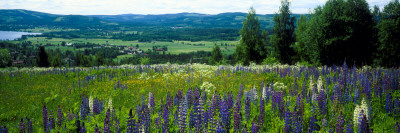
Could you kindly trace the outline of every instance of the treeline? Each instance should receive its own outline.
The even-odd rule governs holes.
[[[150,53],[146,56],[142,55],[135,55],[131,57],[122,58],[119,62],[121,64],[131,64],[135,65],[140,64],[163,64],[168,63],[177,64],[196,63],[208,63],[211,52],[201,51],[195,51],[197,52],[181,53],[176,55],[172,54],[164,54]]]
[[[365,65],[370,65],[390,67],[399,67],[400,63],[400,5],[398,0],[394,0],[384,7],[382,13],[376,5],[371,12],[368,3],[364,0],[333,0],[327,2],[323,7],[319,7],[314,10],[315,13],[308,18],[304,16],[300,18],[296,32],[296,43],[293,47],[297,54],[293,60],[307,61],[316,64],[320,63],[325,65],[334,65],[341,64],[345,61],[349,63],[353,63],[358,66]]]
[[[161,41],[168,41],[170,42],[174,40],[198,41],[208,40],[209,41],[216,41],[223,40],[228,41],[237,40],[239,35],[238,33],[238,29],[220,28],[189,28],[175,27],[177,29],[173,29],[174,27],[170,28],[166,28],[156,29],[144,31],[140,33],[135,33],[127,34],[123,33],[115,34],[112,35],[112,39],[120,39],[126,41],[132,41],[139,40],[140,42]]]
[[[109,65],[115,65],[118,63],[112,60],[118,56],[124,54],[120,52],[120,47],[102,47],[98,44],[90,43],[78,43],[71,46],[73,50],[68,49],[62,50],[69,47],[53,48],[46,48],[47,46],[36,45],[32,45],[30,41],[25,41],[20,43],[0,42],[0,63],[1,61],[0,67],[8,67],[12,66],[17,67],[60,67],[64,66],[66,67],[81,66],[88,67],[92,66]]]
[[[235,55],[236,61],[246,64],[253,62],[259,63],[273,59],[277,59],[280,63],[291,64],[298,62],[308,63],[318,65],[339,65],[345,62],[359,66],[368,65],[388,67],[399,67],[400,63],[400,5],[398,0],[394,0],[385,6],[382,11],[376,6],[370,11],[368,3],[364,0],[330,0],[326,2],[324,6],[320,6],[314,9],[313,13],[307,16],[303,15],[296,22],[296,18],[292,16],[289,8],[290,4],[287,0],[283,0],[279,11],[274,17],[275,23],[271,39],[264,35],[267,32],[260,30],[258,19],[256,18],[254,9],[250,10],[242,29],[240,33],[242,38],[241,43],[236,50]]]

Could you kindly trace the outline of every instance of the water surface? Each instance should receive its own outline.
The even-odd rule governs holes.
[[[10,31],[0,31],[0,40],[14,40],[22,37],[22,35],[40,35],[43,33],[32,33],[26,32]]]

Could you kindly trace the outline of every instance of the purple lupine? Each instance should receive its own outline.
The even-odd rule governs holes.
[[[337,119],[336,129],[336,133],[344,133],[344,126],[345,122],[344,124],[344,118],[343,120],[342,114],[340,114]]]
[[[27,133],[33,133],[33,127],[32,120],[31,122],[29,118],[26,118],[27,122],[26,127],[27,125]]]
[[[99,114],[100,110],[99,112],[99,106],[97,98],[94,99],[93,108],[93,114],[95,115]]]
[[[220,97],[217,93],[215,90],[212,98],[212,108],[214,113],[216,110],[218,110],[218,108],[220,101]]]
[[[241,82],[239,90],[238,95],[237,94],[238,99],[241,99],[243,95],[243,84]]]
[[[257,124],[254,122],[253,121],[251,129],[252,133],[258,133],[258,129],[259,131]]]
[[[57,113],[57,126],[60,127],[61,127],[61,126],[63,122],[64,116],[62,112],[62,108],[61,110],[60,106],[58,106]]]
[[[155,129],[160,129],[163,130],[160,128],[161,122],[161,120],[162,114],[160,110],[158,113],[158,116],[155,120]]]
[[[194,98],[194,100],[198,100],[200,96],[200,93],[198,87],[195,87]]]
[[[211,116],[211,108],[209,105],[207,110],[204,110],[203,119],[202,123],[203,123],[204,126],[202,127],[204,128],[203,131],[207,131],[209,120]]]
[[[86,133],[86,129],[85,124],[86,123],[82,122],[82,127],[81,125],[80,132],[78,133]]]
[[[169,110],[167,111],[172,111],[173,107],[173,99],[169,92],[167,94],[166,104],[167,102],[168,108]]]
[[[334,98],[338,101],[339,104],[343,104],[344,101],[342,100],[345,98],[343,98],[341,89],[339,85],[337,84],[335,84],[333,88],[333,89],[335,96]]]
[[[196,117],[194,113],[196,110],[192,109],[192,110],[189,115],[189,128],[193,128],[195,125],[195,121]],[[194,106],[193,108],[195,108]]]
[[[296,108],[295,111],[292,113],[293,117],[292,115],[293,121],[293,125],[294,125],[293,127],[294,133],[299,133],[303,132],[303,119],[301,111],[296,111]]]
[[[346,133],[354,133],[353,124],[352,120],[350,118],[346,129]]]
[[[116,119],[115,129],[115,133],[121,133],[121,131],[120,122]]]
[[[148,105],[151,112],[152,112],[155,106],[155,103],[153,94],[150,92],[149,93],[149,101]]]
[[[185,97],[184,101],[180,103],[180,107],[178,108],[180,108],[179,117],[179,131],[182,132],[186,129],[186,124],[187,110],[188,106],[187,108],[187,97]]]
[[[166,106],[164,106],[163,119],[164,120],[163,125],[163,133],[165,133],[169,132],[169,114],[168,107]]]
[[[359,116],[359,120],[358,131],[360,133],[370,133],[371,131],[369,127],[368,121],[366,115],[365,115],[363,110],[362,110]]]
[[[23,118],[21,118],[19,126],[19,132],[21,133],[25,133],[25,124],[23,120]]]
[[[142,125],[146,133],[147,132],[151,132],[149,131],[150,129],[150,122],[151,122],[149,110],[147,107],[148,106],[142,105],[141,113],[142,115],[141,114]]]
[[[179,122],[179,112],[178,114],[179,110],[178,112],[179,108],[178,106],[177,109],[176,108],[175,113],[173,113],[174,118],[173,119],[173,124],[174,126],[178,124]]]
[[[289,108],[288,106],[285,112],[285,128],[284,128],[286,133],[294,132],[293,131],[293,127],[292,120],[293,122],[292,117],[292,113],[289,109]]]
[[[48,125],[51,125],[46,128],[53,129],[55,128],[55,123],[54,114],[52,110],[50,110],[49,113],[49,120]]]
[[[81,119],[85,119],[88,112],[86,112],[86,109],[84,108],[86,108],[83,101],[82,101],[81,105],[80,112]]]
[[[318,106],[321,114],[323,115],[327,114],[327,109],[326,100],[326,96],[324,91],[320,91],[320,95],[319,93],[317,100],[318,98]]]
[[[307,79],[305,79],[303,80],[302,89],[302,93],[301,93],[304,98],[307,94],[307,87],[306,83]]]
[[[310,122],[309,126],[310,124],[309,131],[311,133],[315,131],[318,131],[318,127],[317,120],[315,115],[314,115],[310,117]]]
[[[214,118],[214,113],[212,107],[209,107],[208,113],[209,115],[209,124],[210,122],[209,126],[210,124],[209,131],[210,132],[215,132],[216,130],[215,131],[216,126],[215,128],[216,122]]]
[[[95,129],[95,133],[101,133],[96,123]]]
[[[249,120],[250,119],[250,115],[251,103],[250,97],[247,97],[246,95],[245,104],[245,114],[246,120]]]
[[[400,133],[400,125],[398,121],[396,121],[396,124],[394,126],[394,132],[399,133]]]
[[[200,127],[197,127],[201,130],[202,129],[200,129],[202,125],[204,122],[202,116],[203,118],[204,112],[204,102],[202,97],[200,97],[198,103],[199,103],[198,106],[197,110],[198,109],[197,116],[198,118],[196,119],[200,122],[196,122],[200,125],[197,125]]]
[[[395,115],[399,115],[400,113],[400,102],[399,98],[396,98],[394,101],[394,113]]]
[[[225,133],[225,129],[224,129],[220,120],[219,118],[217,121],[216,133]]]
[[[186,96],[188,103],[189,106],[192,106],[193,102],[192,92],[191,89],[187,89],[189,90],[187,91]]]
[[[234,132],[240,132],[241,118],[240,110],[239,105],[240,107],[240,102],[236,102],[234,109],[234,115],[233,113],[234,117],[233,115],[234,119],[233,117],[234,122],[233,124]]]
[[[48,112],[45,104],[42,109],[43,110],[42,115],[43,120],[44,132],[47,132],[47,127],[48,123],[47,125],[48,121]]]
[[[231,117],[229,111],[227,104],[228,103],[224,100],[222,100],[221,103],[220,113],[223,125],[225,129],[225,130],[229,130],[230,128],[231,121],[230,118]]]
[[[175,95],[174,102],[174,106],[179,106],[179,98],[176,96]]]
[[[8,130],[6,126],[2,127],[0,125],[0,133],[8,133]]]
[[[389,93],[386,97],[386,102],[385,107],[386,113],[392,113],[393,107],[393,105],[392,96],[390,92]]]
[[[104,133],[110,133],[110,110],[109,107],[106,113],[106,117],[104,121]]]
[[[132,133],[136,132],[135,127],[135,123],[136,125],[133,114],[132,113],[132,108],[130,108],[129,115],[127,122],[127,133]]]
[[[230,111],[233,107],[233,103],[234,105],[233,101],[233,97],[232,93],[229,93],[227,96],[227,102],[226,100],[228,108]]]
[[[259,108],[260,110],[258,120],[258,126],[261,127],[265,127],[263,125],[264,121],[265,107],[264,99],[262,98],[260,98],[260,103]]]

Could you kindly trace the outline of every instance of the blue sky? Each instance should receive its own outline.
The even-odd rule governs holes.
[[[174,13],[189,12],[211,14],[216,14],[226,12],[247,12],[250,6],[253,6],[256,10],[257,14],[272,14],[279,10],[280,0],[0,0],[0,9],[22,9],[31,10],[55,14],[60,14],[99,15],[132,14],[163,14]],[[319,5],[323,5],[327,0],[291,0],[291,11],[294,13],[309,13],[311,10]],[[381,9],[391,0],[367,0],[370,6],[378,5]]]

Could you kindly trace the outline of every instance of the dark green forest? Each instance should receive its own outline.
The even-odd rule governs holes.
[[[255,18],[255,13],[251,8],[241,32],[241,46],[237,49],[235,54],[236,60],[242,60],[245,65],[252,61],[258,63],[265,57],[269,58],[276,58],[280,63],[289,64],[293,64],[300,62],[305,64],[324,65],[330,66],[343,64],[345,62],[358,66],[370,65],[371,66],[394,67],[399,67],[400,63],[400,33],[400,5],[398,0],[394,0],[387,4],[381,12],[376,6],[371,10],[368,4],[365,0],[330,0],[326,2],[324,6],[315,8],[312,14],[307,15],[303,15],[298,19],[291,15],[290,4],[287,0],[283,0],[279,11],[274,17],[275,24],[273,28],[273,33],[269,43],[266,38],[262,36],[262,29],[258,28],[257,16]],[[253,30],[248,30],[247,23],[251,23]],[[262,52],[265,48],[267,52],[253,54],[257,51]]]

